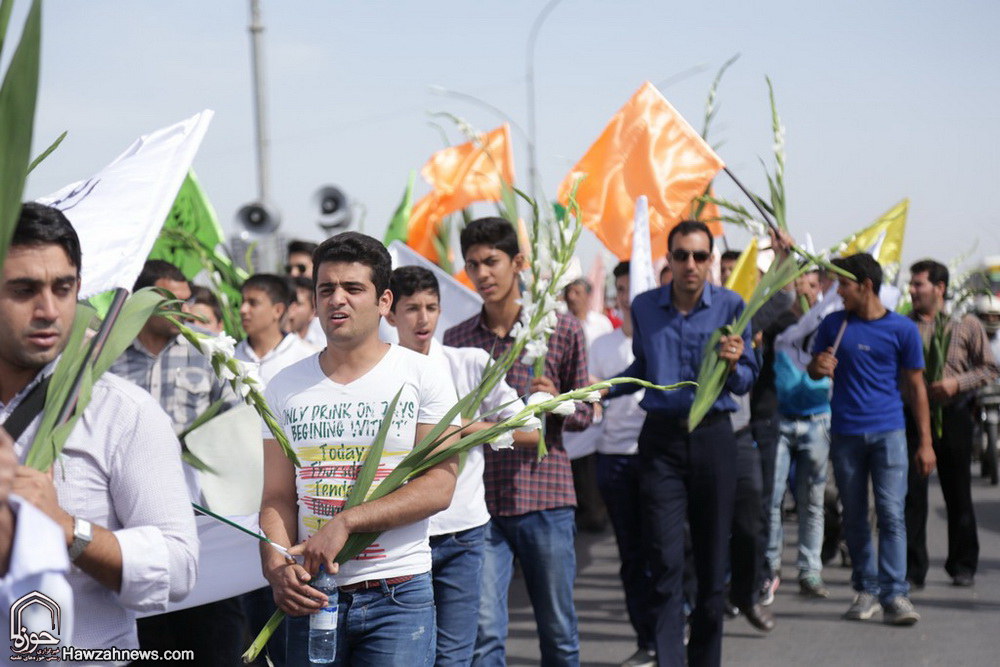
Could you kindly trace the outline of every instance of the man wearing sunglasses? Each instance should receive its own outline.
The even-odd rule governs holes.
[[[687,417],[695,392],[691,386],[670,392],[646,390],[640,405],[647,413],[638,441],[638,453],[641,458],[640,497],[648,539],[658,665],[685,665],[682,579],[684,567],[684,519],[689,520],[698,591],[695,608],[690,618],[691,633],[686,656],[689,666],[720,665],[721,659],[725,566],[736,491],[736,444],[729,415],[738,407],[730,394],[747,394],[758,372],[749,326],[744,332],[720,338],[719,357],[729,363],[730,372],[723,391],[699,426],[689,433]],[[744,308],[743,300],[734,292],[707,282],[711,266],[713,240],[707,226],[697,221],[682,221],[668,235],[668,261],[673,277],[671,283],[637,296],[631,305],[634,362],[619,375],[641,378],[662,385],[696,379],[708,340],[714,331],[733,322]],[[616,385],[608,392],[609,398],[637,390],[638,386]]]

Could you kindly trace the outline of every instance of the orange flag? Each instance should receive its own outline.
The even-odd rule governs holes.
[[[413,206],[406,243],[431,261],[438,262],[438,256],[433,241],[441,219],[477,201],[500,201],[504,182],[514,183],[513,155],[507,123],[480,136],[478,140],[447,148],[433,154],[421,170],[421,174],[433,188],[431,192]]]
[[[646,195],[649,203],[649,218],[654,253],[665,252],[666,231],[687,215],[691,201],[702,194],[717,172],[724,167],[723,161],[699,135],[650,83],[646,82],[615,115],[597,140],[575,166],[560,185],[558,200],[565,204],[576,180],[584,175],[575,196],[581,208],[583,226],[592,230],[620,260],[630,257],[635,200],[640,195]]]

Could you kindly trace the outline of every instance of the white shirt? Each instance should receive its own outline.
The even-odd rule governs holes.
[[[597,451],[602,454],[625,455],[637,454],[637,441],[646,413],[638,406],[643,396],[643,389],[635,393],[622,396],[605,402],[602,437],[597,446]],[[608,379],[617,375],[634,360],[631,338],[626,337],[622,329],[618,329],[596,339],[591,347],[589,357],[590,373],[599,379]]]
[[[311,355],[318,353],[320,349],[307,342],[294,333],[287,333],[277,346],[268,352],[262,358],[258,356],[246,338],[235,346],[235,358],[241,361],[258,364],[260,376],[265,386],[279,372],[285,368]]]
[[[347,385],[334,382],[321,369],[317,355],[309,356],[278,373],[266,387],[265,396],[303,466],[296,469],[296,487],[298,502],[298,541],[305,540],[341,510],[381,424],[387,406],[401,389],[372,489],[389,474],[414,448],[417,424],[437,424],[457,402],[453,386],[438,364],[424,355],[393,345],[372,369]],[[362,581],[426,573],[432,568],[427,532],[428,519],[384,531],[374,543],[353,560],[341,565],[338,584],[347,585]],[[265,426],[264,438],[274,439]]]
[[[327,340],[326,335],[322,328],[322,326],[318,317],[314,317],[311,321],[304,340],[314,346],[321,350],[325,348],[327,344]]]
[[[587,310],[586,320],[581,321],[586,340],[586,344],[589,349],[597,338],[610,332],[614,329],[613,324],[607,316],[601,313],[591,310]]]
[[[430,522],[429,535],[434,536],[453,533],[471,529],[485,524],[490,518],[485,501],[484,472],[484,456],[481,446],[468,451],[464,465],[458,477],[452,502],[449,508],[432,516]],[[457,395],[463,397],[469,394],[479,385],[486,365],[491,359],[488,352],[480,348],[459,348],[441,345],[436,340],[432,340],[429,356],[440,361],[453,379]],[[515,391],[502,379],[485,398],[474,418],[499,408],[508,403],[512,403],[490,419],[499,421],[510,417],[525,407]]]
[[[73,627],[74,623],[73,592],[65,576],[70,567],[63,530],[45,514],[16,495],[9,495],[8,501],[16,521],[7,574],[0,581],[0,625],[9,635],[11,607],[22,597],[38,590],[59,606],[59,626],[53,631],[51,612],[36,604],[24,609],[21,626],[29,632],[47,631],[60,641],[60,646],[74,645]],[[6,658],[12,655],[9,641],[0,654]]]
[[[138,648],[134,613],[164,611],[168,602],[183,599],[193,587],[197,573],[198,543],[193,512],[190,506],[180,459],[180,446],[167,415],[145,390],[108,372],[94,384],[91,401],[72,432],[54,468],[54,481],[60,506],[70,515],[82,518],[115,533],[122,555],[122,588],[117,594],[75,566],[66,577],[74,591],[74,646],[82,648]],[[15,443],[15,452],[22,463],[41,421],[38,416]]]

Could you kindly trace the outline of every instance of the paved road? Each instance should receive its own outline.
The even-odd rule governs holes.
[[[980,568],[974,589],[953,588],[942,567],[947,545],[944,503],[935,476],[931,483],[928,534],[931,565],[926,588],[911,595],[923,619],[911,628],[888,627],[878,622],[879,616],[869,622],[853,623],[839,619],[853,596],[849,583],[849,570],[836,565],[823,571],[832,594],[829,600],[813,601],[800,598],[795,581],[778,590],[774,608],[779,626],[769,636],[758,633],[743,618],[726,622],[723,663],[756,666],[803,664],[812,667],[835,665],[871,665],[1000,666],[1000,487],[991,487],[977,477],[973,482],[981,549]],[[582,659],[584,665],[617,665],[635,650],[617,575],[618,560],[613,538],[608,532],[598,535],[582,534],[578,540],[578,574],[575,595],[580,624]],[[513,581],[510,602],[511,623],[508,656],[509,665],[538,665],[539,659],[535,626],[522,579]],[[786,548],[783,560],[785,572],[793,573],[795,557],[793,548]]]

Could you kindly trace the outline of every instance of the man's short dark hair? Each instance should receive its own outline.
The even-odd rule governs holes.
[[[460,232],[460,241],[461,251],[464,258],[470,248],[476,245],[486,245],[500,250],[513,259],[520,251],[517,233],[514,227],[507,219],[499,217],[484,217],[472,221]]]
[[[617,279],[618,278],[624,276],[628,276],[630,273],[630,262],[627,260],[621,262],[613,268],[613,277]]]
[[[720,255],[720,261],[737,261],[741,255],[741,252],[737,250],[727,250]]]
[[[878,296],[881,287],[883,276],[882,268],[872,255],[865,253],[860,253],[844,258],[837,258],[830,260],[833,265],[854,275],[857,283],[861,284],[867,279],[871,281],[873,293]]]
[[[81,271],[82,253],[78,235],[62,211],[53,207],[33,202],[27,202],[22,205],[21,212],[10,243],[10,247],[25,246],[58,245],[66,252],[68,258],[79,276]]]
[[[673,250],[673,241],[676,235],[690,235],[696,233],[704,233],[707,237],[709,241],[709,251],[711,252],[714,247],[714,240],[710,230],[706,224],[700,221],[694,220],[685,220],[678,223],[671,229],[668,235],[668,251]]]
[[[300,289],[307,291],[311,306],[315,309],[315,282],[309,277],[300,275],[290,279],[296,291]]]
[[[188,283],[187,279],[178,267],[164,260],[155,259],[151,259],[146,261],[133,287],[133,292],[137,291],[146,287],[154,286],[158,280],[164,280]]]
[[[294,253],[307,254],[311,256],[315,251],[317,247],[317,243],[301,240],[290,240],[287,245],[287,255],[290,255]]]
[[[393,297],[391,309],[395,313],[396,306],[401,298],[410,296],[423,291],[430,291],[440,300],[439,282],[433,272],[423,267],[415,266],[404,266],[396,269],[392,272],[390,280],[390,287]]]
[[[223,317],[221,307],[217,299],[212,291],[206,287],[194,284],[191,288],[191,303],[204,305],[210,308],[216,320],[222,323]]]
[[[392,262],[391,257],[383,244],[370,236],[354,231],[346,231],[333,236],[322,242],[313,253],[313,281],[317,282],[318,270],[323,262],[359,263],[369,267],[371,271],[371,278],[376,290],[376,298],[380,297],[389,287]]]
[[[910,270],[911,276],[921,273],[927,273],[929,282],[933,284],[944,283],[945,292],[947,292],[950,277],[948,268],[943,264],[931,259],[923,259],[911,265]]]
[[[295,300],[296,296],[291,284],[285,277],[266,273],[260,273],[250,276],[241,287],[241,292],[251,289],[259,290],[265,293],[273,304],[283,304],[286,309]]]

